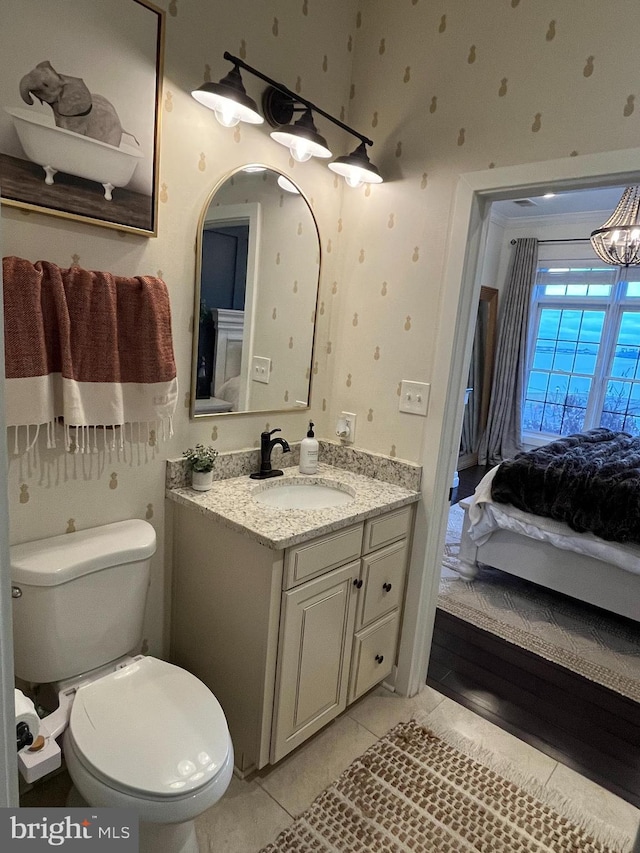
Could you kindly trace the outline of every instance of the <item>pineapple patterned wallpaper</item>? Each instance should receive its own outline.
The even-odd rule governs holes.
[[[65,268],[75,263],[90,269],[106,269],[118,274],[153,274],[165,279],[171,296],[173,336],[181,392],[171,441],[153,434],[145,444],[126,442],[124,448],[95,454],[64,454],[39,445],[29,455],[13,456],[13,436],[9,442],[10,462],[8,484],[12,543],[69,532],[130,517],[146,518],[158,531],[158,551],[154,559],[145,628],[146,647],[157,654],[166,649],[170,576],[165,564],[165,462],[196,442],[211,443],[221,451],[258,446],[261,429],[278,426],[291,442],[305,437],[309,413],[300,411],[275,415],[236,415],[223,419],[189,421],[189,400],[197,227],[212,190],[226,176],[244,164],[260,162],[292,177],[310,201],[322,239],[337,244],[342,188],[322,163],[294,164],[287,150],[270,139],[266,128],[242,126],[226,130],[189,93],[206,79],[218,80],[231,69],[222,56],[226,49],[320,104],[332,114],[346,114],[353,56],[345,46],[335,50],[335,32],[348,32],[355,17],[355,0],[307,3],[200,0],[156,0],[165,13],[166,28],[159,175],[158,238],[150,239],[6,207],[2,207],[2,251],[32,260],[47,259]],[[296,319],[297,331],[288,320],[281,342],[289,354],[289,343],[311,325],[311,305]],[[318,413],[323,399],[329,399],[325,366],[326,352],[318,353],[315,377]],[[327,290],[336,278],[334,252],[322,261]],[[263,85],[247,74],[244,85],[259,103]],[[343,135],[330,127],[324,134],[337,149]],[[319,318],[319,338],[326,340],[327,315]],[[104,0],[87,0],[87,6],[103,4]],[[317,237],[311,263],[317,263]],[[34,21],[25,19],[25,30],[31,30]],[[20,100],[17,90],[6,101]],[[269,306],[269,324],[275,307]]]
[[[353,29],[354,70],[351,87],[349,122],[375,141],[369,155],[388,180],[383,184],[344,193],[340,250],[340,312],[333,315],[329,334],[332,341],[332,409],[368,413],[358,424],[358,439],[373,450],[417,460],[423,445],[438,447],[447,377],[432,375],[438,339],[453,336],[448,297],[441,287],[451,206],[460,173],[638,146],[640,123],[633,106],[639,82],[634,64],[624,59],[633,55],[638,33],[632,27],[623,34],[597,1],[554,2],[550,0],[490,0],[486,2],[407,0],[392,4],[368,0],[360,3]],[[400,379],[432,382],[428,419],[397,413]],[[616,4],[616,17],[634,14],[632,2]]]
[[[9,487],[12,542],[23,541],[129,517],[147,518],[156,526],[159,541],[147,613],[146,647],[159,654],[166,638],[168,574],[164,566],[164,460],[200,440],[222,450],[255,446],[262,428],[279,426],[290,441],[303,437],[309,414],[247,415],[191,423],[188,417],[196,227],[213,186],[242,163],[260,161],[292,176],[309,199],[320,231],[322,263],[310,414],[320,437],[330,437],[340,410],[358,412],[358,446],[419,462],[423,441],[438,446],[446,377],[431,375],[439,336],[453,334],[439,318],[452,315],[441,281],[453,194],[459,173],[638,145],[636,29],[619,21],[634,21],[635,0],[616,0],[616,14],[597,0],[393,0],[221,0],[156,0],[167,13],[159,191],[159,235],[152,240],[8,208],[2,210],[2,252],[124,274],[152,273],[163,277],[170,289],[181,396],[173,440],[126,445],[124,450],[86,456],[43,450],[10,460]],[[371,156],[386,178],[383,185],[349,191],[321,162],[297,163],[259,127],[222,128],[188,93],[203,80],[218,80],[230,67],[221,56],[228,49],[374,139]],[[432,382],[430,415],[426,419],[397,412],[401,378]],[[354,140],[319,117],[318,126],[337,155],[355,148]],[[248,92],[259,101],[262,88],[256,78],[244,76]]]

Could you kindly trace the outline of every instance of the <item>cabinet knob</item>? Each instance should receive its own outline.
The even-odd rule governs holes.
[[[388,583],[383,583],[383,590],[385,590],[387,592],[391,591],[392,587],[392,584],[387,582]]]
[[[383,661],[385,656],[378,654],[375,656],[375,660],[376,660],[378,664],[381,664]]]
[[[360,589],[363,585],[363,580],[361,579],[355,579],[353,582],[354,586],[358,589]]]

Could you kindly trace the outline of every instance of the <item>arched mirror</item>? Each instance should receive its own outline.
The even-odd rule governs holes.
[[[271,169],[253,164],[236,171],[213,190],[202,214],[198,228],[191,400],[191,417],[198,417],[241,412],[283,411],[309,407],[320,261],[320,246],[317,225],[306,198],[289,178]]]

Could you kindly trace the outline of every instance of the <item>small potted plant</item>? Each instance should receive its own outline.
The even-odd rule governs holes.
[[[214,462],[218,454],[217,450],[210,446],[206,447],[201,444],[196,444],[194,448],[190,448],[182,453],[185,458],[188,466],[191,471],[192,481],[192,489],[200,491],[204,491],[208,490],[212,487]]]

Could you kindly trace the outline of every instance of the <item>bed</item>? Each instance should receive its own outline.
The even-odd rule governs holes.
[[[233,402],[224,392],[228,389],[227,383],[240,375],[242,364],[242,354],[244,330],[244,310],[216,309],[212,311],[213,324],[215,332],[214,365],[212,388],[212,395]]]
[[[564,438],[496,466],[483,478],[472,497],[459,503],[465,512],[461,542],[459,573],[467,580],[473,580],[482,564],[487,565],[640,622],[640,439],[603,429],[597,429]]]

